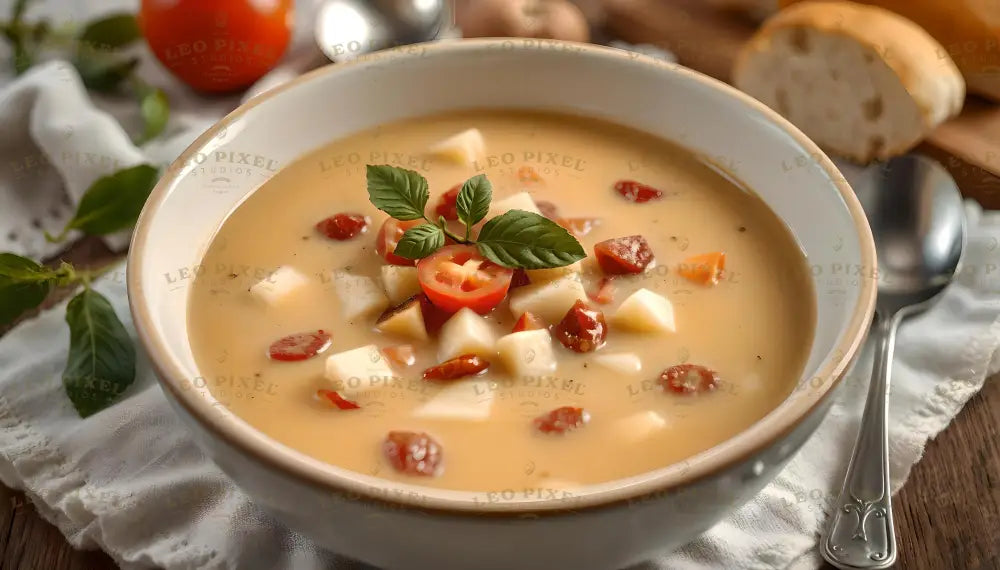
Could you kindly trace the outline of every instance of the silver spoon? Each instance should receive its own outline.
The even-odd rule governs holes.
[[[895,564],[897,553],[891,505],[887,435],[888,393],[897,327],[903,319],[926,310],[957,274],[967,238],[966,220],[962,198],[953,179],[939,164],[923,156],[905,155],[882,165],[860,170],[848,166],[841,169],[861,200],[873,231],[878,261],[878,294],[875,320],[871,333],[876,350],[872,376],[859,434],[843,485],[821,544],[821,553],[828,562],[839,569],[885,569]]]
[[[274,69],[254,85],[243,97],[243,102],[285,83],[306,72],[331,62],[342,63],[384,48],[441,39],[455,33],[451,25],[452,12],[450,1],[441,0],[323,0],[317,3],[313,31],[314,41],[291,53]]]
[[[358,0],[327,0],[319,9],[316,21],[315,33],[317,44],[331,62],[343,62],[374,51],[394,46],[423,42],[438,39],[446,30],[452,14],[449,4],[444,0],[369,0],[365,2]]]

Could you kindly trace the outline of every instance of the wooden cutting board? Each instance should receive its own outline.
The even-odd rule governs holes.
[[[723,81],[729,82],[732,65],[738,51],[754,32],[757,25],[749,17],[713,7],[710,0],[604,0],[605,26],[611,34],[631,43],[653,44],[669,50],[677,55],[679,63]],[[970,97],[961,115],[936,129],[917,150],[937,159],[951,172],[965,195],[977,200],[987,209],[1000,209],[1000,105]]]

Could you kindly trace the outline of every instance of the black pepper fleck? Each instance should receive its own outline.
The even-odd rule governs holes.
[[[678,240],[677,236],[670,236],[670,240],[672,241],[676,241]]]
[[[746,231],[746,227],[744,226],[740,226],[738,229],[739,232],[744,232]]]
[[[41,228],[41,224],[40,220],[36,219],[31,219],[31,224],[34,228],[39,229]]]
[[[15,241],[17,238],[17,233],[14,231],[12,231],[7,234],[8,241]]]
[[[762,360],[762,357],[759,355],[757,355],[756,358],[758,360]]]
[[[230,273],[229,276],[230,279],[236,279],[238,276],[238,274],[234,273]]]
[[[310,238],[310,236],[302,236],[301,239],[304,240],[309,240]]]

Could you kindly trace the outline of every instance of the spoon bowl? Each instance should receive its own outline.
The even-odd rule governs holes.
[[[445,29],[451,13],[444,0],[326,0],[319,9],[314,30],[316,42],[327,58],[336,63],[342,63],[374,51],[390,47],[434,40],[441,36]]]
[[[873,230],[878,259],[878,289],[877,312],[889,316],[905,307],[926,303],[942,291],[958,272],[966,238],[965,215],[961,196],[953,179],[938,163],[920,155],[906,155],[891,160],[881,167],[872,170],[867,184],[854,186]]]
[[[876,348],[871,382],[857,440],[840,495],[830,518],[829,527],[821,545],[821,554],[834,566],[841,569],[882,569],[891,567],[896,559],[888,459],[888,395],[896,330],[903,319],[927,309],[958,273],[967,240],[967,225],[961,195],[952,177],[936,161],[917,155],[905,155],[891,160],[879,167],[859,168],[841,165],[841,169],[857,194],[871,226],[878,259],[878,295],[876,303],[876,319],[871,336]]]

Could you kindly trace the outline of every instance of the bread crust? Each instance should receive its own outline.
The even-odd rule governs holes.
[[[961,71],[971,92],[1000,101],[1000,7],[995,0],[856,0],[863,4],[884,8],[907,18],[923,28],[940,43]],[[807,2],[811,3],[819,0],[779,0],[782,8]]]
[[[734,65],[734,82],[738,87],[744,84],[749,60],[756,55],[771,50],[773,37],[780,31],[799,28],[844,37],[866,48],[885,63],[899,79],[903,87],[917,105],[922,122],[922,130],[925,134],[949,118],[959,114],[964,103],[966,87],[962,74],[940,44],[924,30],[910,20],[882,8],[835,0],[799,3],[779,11],[765,22],[738,55]],[[911,145],[901,141],[886,147],[878,156],[846,152],[845,148],[836,151],[865,164],[875,158],[885,158],[906,152]]]

